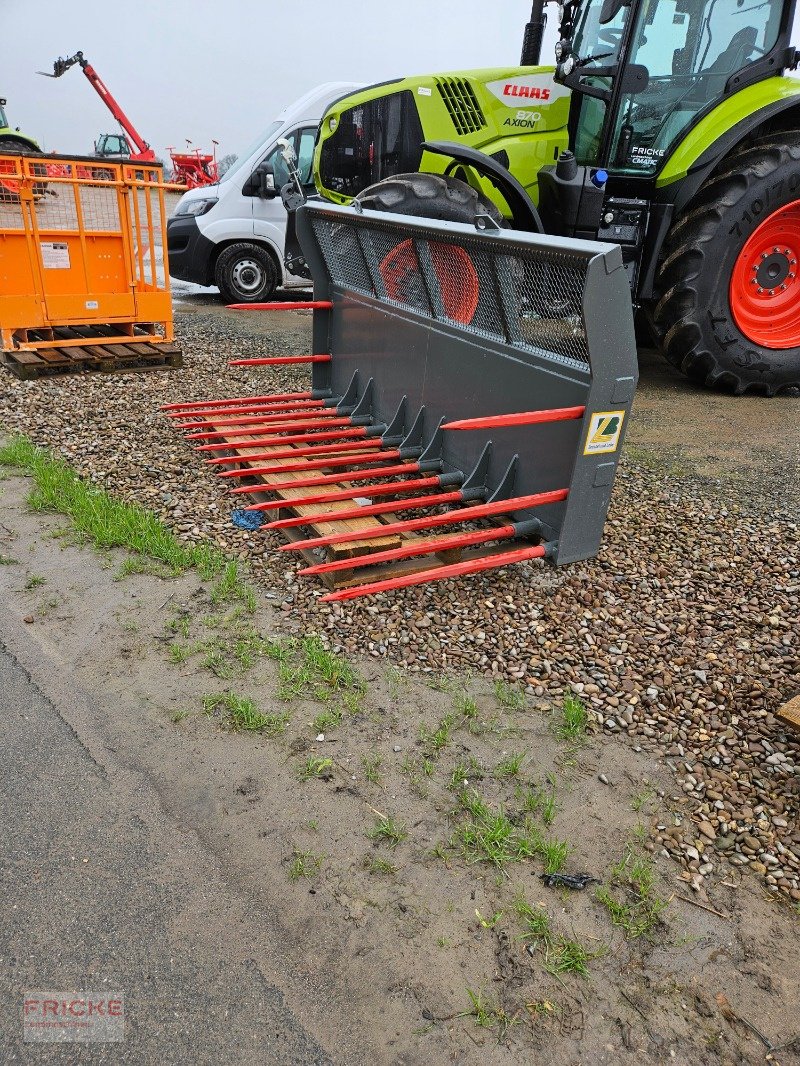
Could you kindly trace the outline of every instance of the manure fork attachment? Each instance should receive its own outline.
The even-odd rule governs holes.
[[[169,404],[162,409],[231,489],[232,497],[250,499],[246,510],[274,514],[262,529],[280,530],[287,539],[281,550],[300,551],[308,564],[300,573],[319,576],[330,590],[323,600],[352,599],[407,586],[479,573],[538,558],[557,565],[591,557],[598,551],[637,377],[636,351],[628,285],[618,246],[471,226],[309,203],[297,211],[298,235],[315,281],[314,302],[235,305],[247,310],[314,309],[312,354],[232,360],[231,365],[253,367],[305,362],[311,366],[310,390]]]

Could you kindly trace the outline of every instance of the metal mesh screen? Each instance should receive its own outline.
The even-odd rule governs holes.
[[[582,303],[588,259],[544,248],[496,249],[478,234],[474,238],[421,231],[416,225],[405,237],[399,227],[359,216],[343,221],[315,214],[311,223],[332,280],[342,287],[377,298],[523,350],[589,365],[589,353],[583,318]]]

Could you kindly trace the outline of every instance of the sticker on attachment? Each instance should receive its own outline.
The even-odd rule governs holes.
[[[619,444],[625,411],[613,411],[597,412],[591,415],[583,454],[587,455],[609,453],[615,452]]]

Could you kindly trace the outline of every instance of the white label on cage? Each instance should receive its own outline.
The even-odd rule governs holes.
[[[70,264],[69,249],[67,243],[57,242],[40,242],[41,253],[42,257],[42,264],[45,269],[70,269]]]
[[[99,307],[99,302],[94,300],[90,300],[85,302],[85,308],[88,310],[97,310]]]

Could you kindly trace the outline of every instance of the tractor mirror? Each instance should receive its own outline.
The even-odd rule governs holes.
[[[606,25],[614,20],[623,7],[630,6],[630,0],[604,0],[599,17],[599,21],[600,25]]]
[[[641,64],[632,64],[625,67],[622,76],[622,90],[624,93],[633,94],[641,93],[647,89],[649,84],[649,71],[647,67]]]

